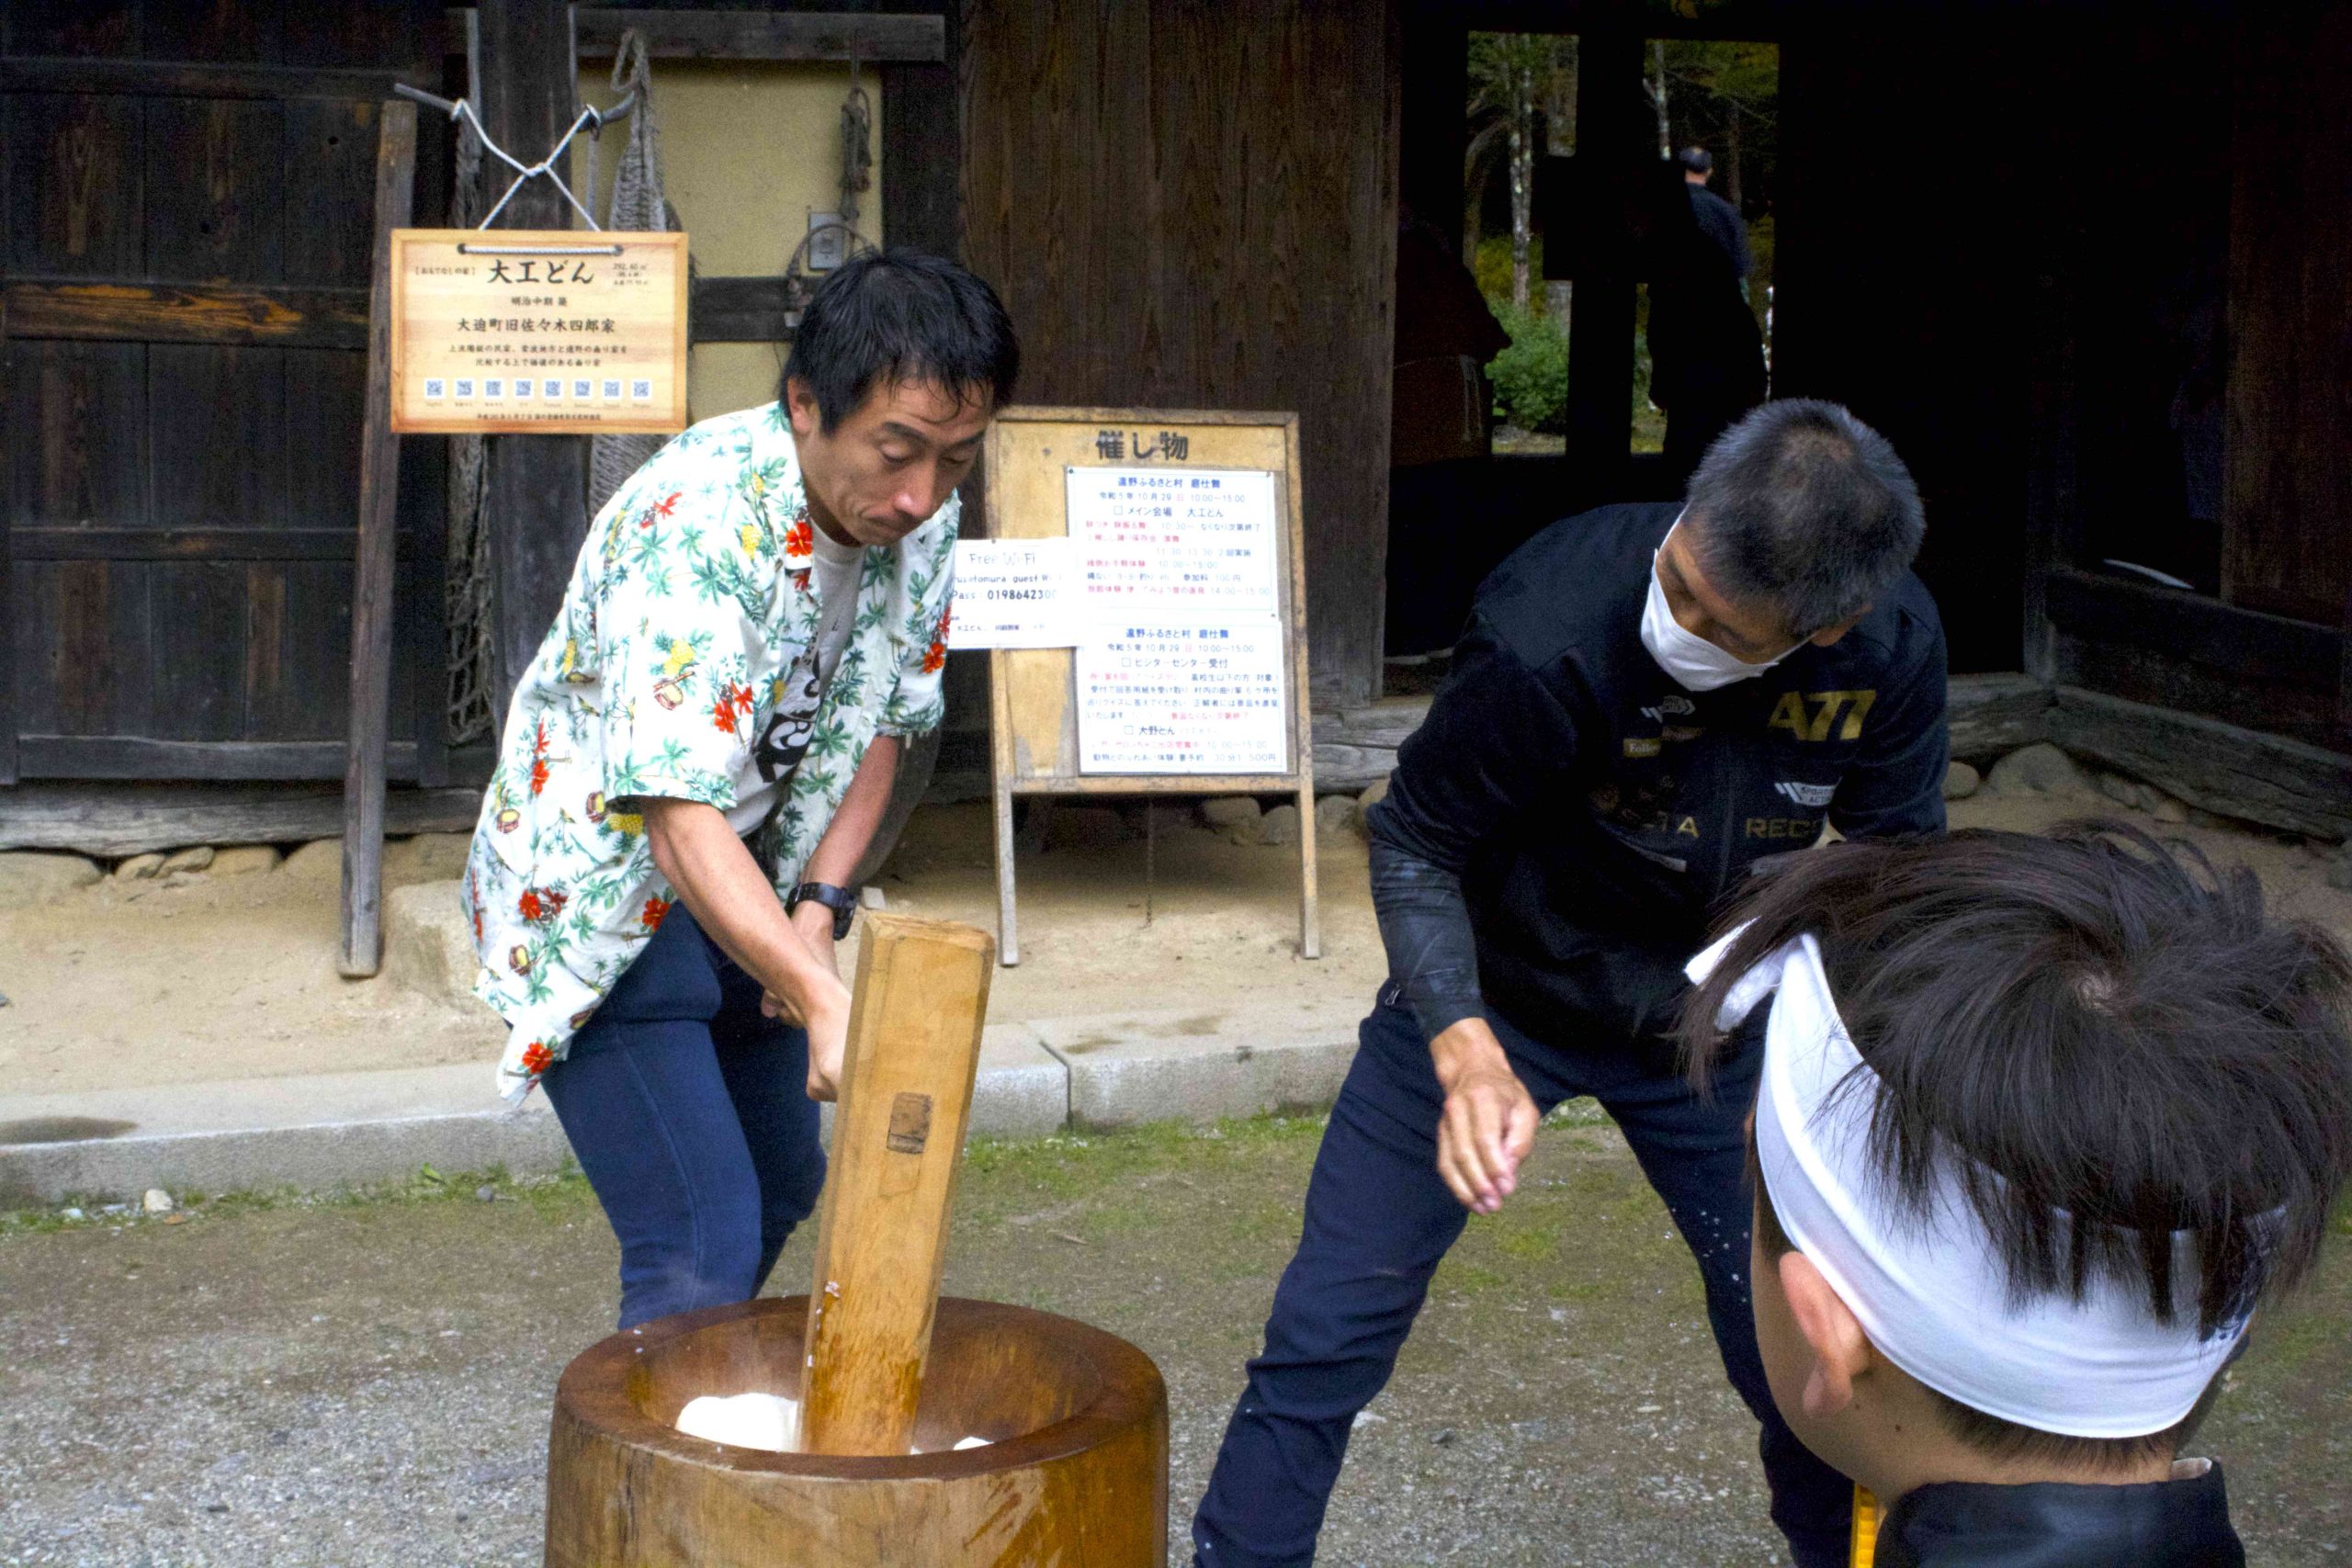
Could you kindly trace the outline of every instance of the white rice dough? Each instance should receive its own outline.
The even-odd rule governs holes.
[[[766,1393],[748,1393],[731,1396],[701,1395],[690,1401],[677,1417],[676,1429],[684,1435],[739,1447],[774,1452],[792,1451],[797,1446],[799,1423],[798,1401]]]
[[[799,1402],[784,1396],[763,1393],[750,1393],[730,1396],[701,1395],[690,1401],[679,1415],[674,1427],[684,1435],[737,1447],[773,1452],[786,1452],[797,1450],[799,1426]],[[969,1435],[952,1445],[955,1451],[989,1446],[989,1439]],[[910,1455],[925,1451],[918,1448],[910,1448]]]

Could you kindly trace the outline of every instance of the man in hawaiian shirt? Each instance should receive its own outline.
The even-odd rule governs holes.
[[[852,882],[889,800],[902,743],[938,725],[959,484],[970,472],[989,419],[1012,396],[1019,354],[1011,321],[989,286],[950,262],[897,250],[855,257],[827,280],[806,310],[785,369],[781,401],[700,423],[669,444],[616,492],[591,526],[555,624],[516,691],[468,863],[465,892],[481,964],[476,989],[513,1027],[500,1087],[515,1102],[541,1083],[622,1244],[620,1325],[752,1296],[822,1184],[816,1103],[833,1096],[851,1001],[833,954],[856,904]]]

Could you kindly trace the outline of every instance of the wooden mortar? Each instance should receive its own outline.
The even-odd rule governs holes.
[[[695,1394],[760,1392],[799,1397],[808,1298],[764,1299],[669,1317],[608,1337],[572,1360],[559,1383],[550,1444],[545,1562],[552,1568],[910,1568],[933,1564],[1001,1568],[1163,1568],[1167,1551],[1168,1422],[1164,1384],[1152,1361],[1125,1340],[1069,1319],[1024,1308],[941,1296],[916,1416],[915,1445],[943,1450],[897,1458],[766,1452],[686,1437],[673,1423]],[[967,1435],[989,1438],[989,1446],[952,1452]]]

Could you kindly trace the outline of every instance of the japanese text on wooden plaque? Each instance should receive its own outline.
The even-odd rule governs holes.
[[[391,428],[403,433],[517,432],[534,434],[672,432],[686,424],[686,237],[684,233],[545,231],[400,230],[393,234],[391,256]]]

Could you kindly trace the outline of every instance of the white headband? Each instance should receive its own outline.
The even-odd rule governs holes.
[[[2228,1358],[2244,1324],[2201,1337],[2193,1302],[2168,1325],[2157,1323],[2143,1297],[2109,1278],[2095,1278],[2079,1303],[2062,1293],[2018,1299],[2010,1292],[1997,1251],[1948,1163],[1939,1170],[1939,1191],[1922,1213],[1895,1203],[1871,1153],[1869,1134],[1880,1083],[1854,1047],[1838,1015],[1815,938],[1805,933],[1760,962],[1733,985],[1715,1023],[1728,1032],[1773,992],[1754,1130],[1758,1164],[1781,1227],[1855,1314],[1873,1346],[1909,1375],[1973,1409],[2042,1431],[2095,1438],[2132,1438],[2164,1430],[2183,1419]],[[1686,970],[1695,984],[1705,981],[1739,931],[1736,931],[1692,959]],[[2184,1235],[2174,1277],[2193,1283],[2196,1272]]]

